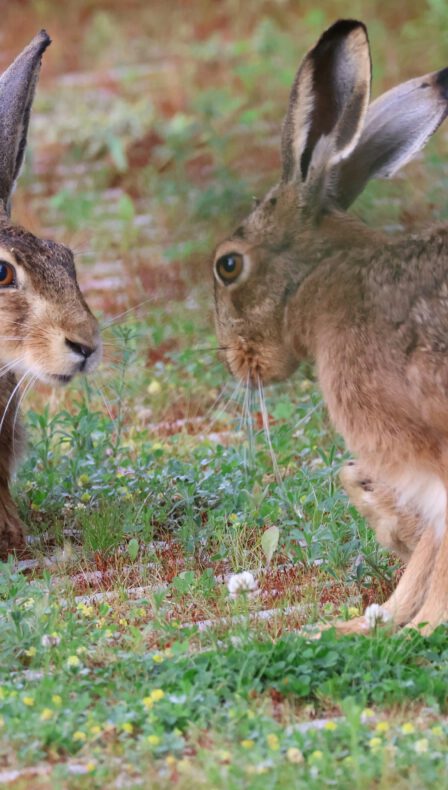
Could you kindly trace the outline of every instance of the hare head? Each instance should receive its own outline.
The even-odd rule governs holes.
[[[101,354],[98,326],[79,289],[72,252],[62,244],[38,238],[10,221],[11,196],[24,157],[30,113],[42,55],[50,43],[50,39],[45,31],[40,31],[0,78],[0,279],[1,343],[0,360],[4,369],[20,375],[29,373],[51,384],[68,382],[77,372],[88,372],[96,366]]]
[[[340,20],[327,30],[304,58],[293,84],[282,134],[282,172],[280,181],[251,212],[228,239],[219,245],[214,256],[215,308],[217,335],[231,373],[252,383],[281,380],[290,375],[309,350],[306,331],[297,332],[301,317],[297,315],[295,296],[303,283],[318,266],[338,253],[345,254],[357,247],[378,244],[378,238],[345,211],[372,177],[390,177],[421,148],[447,114],[448,69],[408,81],[389,91],[369,105],[371,68],[368,38],[365,26],[356,20]]]

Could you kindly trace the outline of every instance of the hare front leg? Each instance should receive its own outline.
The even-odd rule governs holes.
[[[10,481],[16,456],[20,452],[23,442],[21,423],[16,417],[17,399],[14,393],[16,382],[14,375],[6,375],[0,382],[0,422],[1,426],[0,435],[0,559],[5,559],[9,553],[23,549],[25,545],[25,538],[22,524],[18,516],[17,510],[10,493]]]
[[[433,566],[428,592],[421,607],[408,624],[412,627],[416,628],[422,624],[426,624],[421,631],[425,634],[429,634],[439,625],[448,619],[448,523],[447,523]]]

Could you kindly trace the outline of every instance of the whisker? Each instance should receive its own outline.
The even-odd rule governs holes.
[[[2,430],[7,413],[10,405],[16,393],[20,387],[22,383],[29,374],[27,370],[19,380],[16,384],[11,393],[5,407],[0,424],[0,435]]]
[[[118,322],[117,321],[130,313],[134,312],[144,305],[150,302],[154,302],[154,297],[149,297],[136,305],[111,318],[110,320],[105,322],[104,324],[100,325],[100,330],[103,331]]]
[[[35,375],[31,375],[30,379],[25,385],[21,394],[18,400],[15,412],[13,423],[12,432],[13,452],[15,455],[15,439],[16,425],[20,410],[21,405],[32,386],[33,386],[39,378]]]
[[[271,440],[271,436],[269,422],[269,418],[266,406],[263,389],[260,377],[257,380],[261,414],[264,430],[272,462],[275,477],[278,484],[283,490],[283,482]]]

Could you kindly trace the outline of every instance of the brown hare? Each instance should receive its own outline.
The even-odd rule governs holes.
[[[428,632],[448,617],[448,532],[446,528],[448,472],[448,226],[435,227],[424,233],[393,240],[371,230],[345,211],[371,178],[391,176],[420,149],[448,114],[448,69],[405,82],[370,103],[371,65],[366,27],[357,20],[340,20],[327,30],[303,60],[294,82],[282,134],[282,178],[215,253],[214,268],[217,335],[232,374],[254,385],[286,379],[304,358],[315,360],[319,382],[333,422],[357,460],[345,466],[341,478],[353,502],[374,527],[379,540],[408,562],[394,594],[381,608],[375,605],[361,618],[339,626],[341,631],[366,631],[375,619],[392,619],[396,625],[425,623]]]
[[[0,558],[24,546],[24,534],[9,488],[15,460],[23,442],[23,432],[17,417],[19,402],[18,389],[25,380],[29,386],[37,379],[53,384],[68,382],[78,371],[86,372],[95,367],[102,352],[97,322],[86,304],[78,287],[73,257],[70,249],[51,241],[40,239],[11,222],[9,215],[12,191],[23,160],[30,113],[42,55],[51,41],[45,31],[41,31],[21,53],[0,79],[0,316],[1,340],[0,363]]]

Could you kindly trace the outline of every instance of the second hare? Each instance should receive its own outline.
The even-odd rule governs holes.
[[[340,20],[327,30],[303,60],[293,85],[282,134],[282,178],[215,253],[214,268],[217,335],[231,373],[255,386],[287,378],[304,358],[313,359],[332,421],[355,457],[342,471],[342,481],[354,504],[369,520],[380,541],[408,562],[405,572],[388,602],[341,626],[340,630],[366,632],[375,617],[393,620],[396,625],[425,623],[428,632],[448,617],[448,532],[446,528],[448,473],[448,226],[435,227],[421,234],[392,239],[370,229],[345,211],[372,177],[390,177],[420,149],[448,114],[448,68],[398,85],[370,104],[371,63],[366,28],[359,20]]]
[[[31,108],[42,56],[51,41],[45,31],[41,31],[20,54],[0,78],[0,327],[1,331],[0,362],[0,560],[11,551],[24,548],[24,534],[10,491],[10,482],[16,459],[23,443],[21,426],[17,414],[20,403],[18,392],[22,383],[28,389],[37,379],[52,384],[67,383],[77,372],[88,372],[96,366],[101,354],[101,344],[97,322],[83,298],[78,285],[72,251],[64,246],[35,236],[12,222],[10,218],[11,195],[23,160]]]

